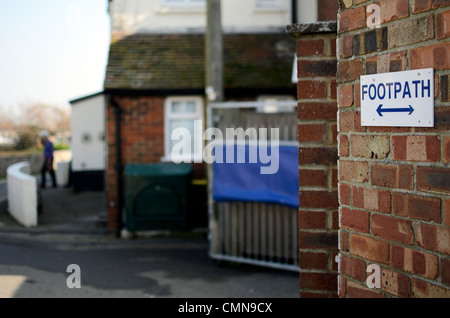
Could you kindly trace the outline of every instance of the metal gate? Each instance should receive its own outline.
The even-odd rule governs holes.
[[[209,186],[208,190],[209,202],[209,225],[210,257],[217,260],[223,260],[257,265],[293,271],[299,271],[298,255],[298,209],[278,204],[271,204],[259,202],[214,202],[212,195],[212,187],[214,178],[212,166],[208,165]],[[207,106],[208,128],[218,128],[224,131],[228,128],[265,128],[279,128],[280,145],[293,145],[298,146],[296,101],[266,103],[258,102],[212,103]],[[263,111],[269,107],[279,111],[267,113]],[[238,136],[236,141],[242,140],[246,136]]]

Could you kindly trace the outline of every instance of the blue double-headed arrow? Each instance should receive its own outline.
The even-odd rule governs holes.
[[[408,108],[384,108],[383,110],[383,104],[380,104],[378,108],[377,107],[377,112],[381,118],[382,116],[383,118],[383,113],[393,113],[402,112],[406,112],[410,113],[407,115],[411,115],[414,111],[414,109],[410,104]]]

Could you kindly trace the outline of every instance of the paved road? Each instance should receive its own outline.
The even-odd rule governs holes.
[[[34,229],[25,229],[19,225],[6,213],[0,209],[0,297],[56,297],[167,298],[298,298],[299,290],[298,273],[238,264],[217,264],[208,257],[208,242],[202,233],[183,233],[125,240],[105,235],[104,228],[98,226],[104,214],[105,199],[102,193],[87,193],[75,194],[69,189],[61,189],[48,189],[43,192],[44,212],[39,217],[39,227]],[[69,264],[76,264],[80,266],[81,274],[81,288],[69,289],[66,284],[67,279],[71,274],[66,271]]]

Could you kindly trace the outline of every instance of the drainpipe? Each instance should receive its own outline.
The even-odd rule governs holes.
[[[296,24],[298,22],[297,15],[297,0],[292,0],[291,10],[292,10],[291,16],[292,18],[292,24]]]
[[[123,184],[122,177],[123,169],[121,152],[121,116],[122,110],[117,102],[113,98],[112,94],[109,94],[109,102],[114,108],[116,127],[115,142],[116,140],[116,163],[115,168],[117,176],[117,221],[116,236],[120,237],[121,232],[123,225],[122,212],[124,204],[123,203]]]

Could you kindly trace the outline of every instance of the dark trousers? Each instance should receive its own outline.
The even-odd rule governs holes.
[[[53,158],[45,158],[41,170],[41,187],[45,187],[46,183],[46,172],[49,172],[52,181],[53,187],[57,187],[55,172],[53,168]]]

